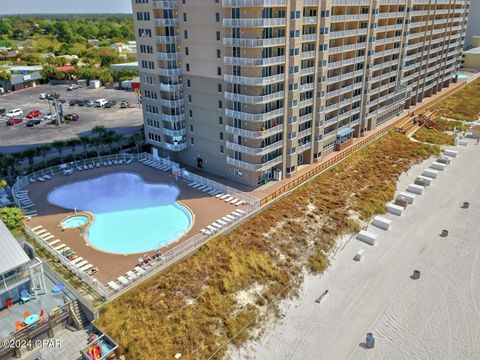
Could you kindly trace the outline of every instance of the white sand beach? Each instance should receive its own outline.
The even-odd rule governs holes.
[[[370,225],[368,230],[378,235],[378,244],[373,247],[353,239],[336,256],[328,270],[321,276],[307,276],[298,299],[285,301],[280,305],[284,317],[268,324],[264,335],[240,349],[232,349],[226,357],[236,359],[317,359],[333,360],[395,359],[439,360],[478,359],[480,355],[480,147],[471,139],[468,146],[456,146],[459,155],[422,195],[418,196],[414,205],[410,205],[403,216],[384,215],[393,221],[392,230],[384,231]],[[428,160],[422,164],[415,166],[402,176],[397,187],[398,192],[402,191],[434,161]],[[365,349],[365,333],[373,330],[376,338],[376,348]],[[358,249],[365,249],[365,259],[361,262],[352,261]],[[421,279],[412,280],[410,276],[415,268],[422,272]],[[327,288],[330,293],[319,303],[314,302]],[[449,231],[449,237],[439,237],[443,228]],[[471,202],[468,209],[460,208],[464,201]]]

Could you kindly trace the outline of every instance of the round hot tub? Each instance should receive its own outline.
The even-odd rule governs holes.
[[[90,217],[86,215],[74,215],[69,217],[68,217],[62,221],[62,227],[68,229],[77,228],[85,225],[89,223],[90,219]]]

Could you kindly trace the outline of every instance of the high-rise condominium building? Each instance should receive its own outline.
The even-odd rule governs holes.
[[[132,0],[138,48],[146,137],[155,154],[251,185],[294,174],[300,165],[319,161],[325,155],[349,145],[351,140],[387,121],[403,110],[447,86],[458,68],[465,37],[469,0],[184,0],[168,1]]]

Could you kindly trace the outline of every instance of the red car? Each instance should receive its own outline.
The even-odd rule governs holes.
[[[38,110],[33,110],[29,112],[26,117],[30,119],[36,118],[40,116],[41,114],[42,113]]]
[[[57,99],[57,102],[62,104],[66,103],[66,100],[64,99]]]
[[[6,124],[9,126],[13,126],[19,124],[23,122],[23,119],[21,118],[11,118],[13,119],[9,119]]]
[[[65,115],[64,119],[70,121],[76,121],[80,119],[79,115],[77,114],[69,114]]]

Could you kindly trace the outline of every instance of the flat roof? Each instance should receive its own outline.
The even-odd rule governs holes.
[[[11,71],[41,71],[43,68],[43,66],[10,66],[9,69]]]
[[[463,52],[463,54],[469,54],[480,55],[480,47],[477,47],[473,48],[469,50]]]
[[[21,266],[31,261],[21,246],[2,221],[0,219],[0,249],[1,247],[0,256],[0,274],[2,274]]]

